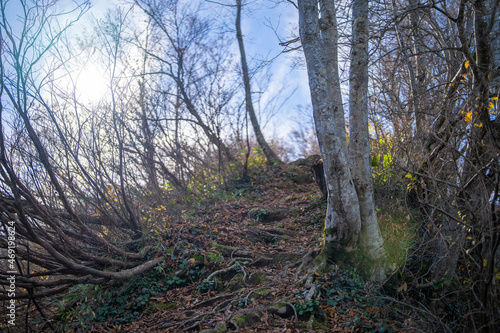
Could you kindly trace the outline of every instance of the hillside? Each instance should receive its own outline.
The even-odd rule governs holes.
[[[304,160],[305,166],[279,166],[255,169],[248,176],[233,181],[226,192],[182,212],[182,218],[177,221],[157,221],[163,225],[153,238],[157,240],[156,249],[168,254],[168,259],[144,276],[139,276],[122,286],[102,287],[78,285],[59,304],[57,329],[61,331],[116,332],[173,332],[190,331],[213,332],[237,331],[242,332],[383,332],[399,331],[401,324],[387,297],[381,297],[379,286],[365,284],[350,267],[339,267],[337,271],[316,273],[313,285],[307,283],[303,269],[319,250],[325,204],[310,171],[310,160]]]
[[[99,1],[29,1],[0,1],[0,285],[0,332],[222,332],[226,331],[299,332],[453,332],[498,333],[500,325],[500,47],[500,1],[296,1],[206,1],[170,0]],[[288,164],[293,158],[321,153],[321,165],[317,155]],[[317,188],[310,169],[323,181]]]

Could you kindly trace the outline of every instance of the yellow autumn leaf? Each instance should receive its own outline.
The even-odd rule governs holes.
[[[472,111],[470,111],[466,113],[465,117],[464,121],[465,119],[465,122],[471,122],[472,118],[471,120],[472,116]]]
[[[413,176],[409,173],[408,172],[405,176],[406,178],[411,179],[412,177]]]
[[[488,107],[490,109],[492,109],[494,107],[493,102],[489,102]]]
[[[498,100],[498,98],[496,95],[495,97],[491,97],[491,100]]]
[[[398,289],[397,287],[397,292],[401,292],[404,291],[406,292],[408,287],[406,282],[405,281],[403,285],[401,285]]]
[[[474,124],[474,127],[481,127],[484,125],[481,123],[477,124]]]
[[[465,69],[468,69],[470,64],[469,61],[466,61],[464,64]]]

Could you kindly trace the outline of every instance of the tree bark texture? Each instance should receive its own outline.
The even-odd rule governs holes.
[[[354,131],[351,135],[351,157],[348,152],[346,131],[339,76],[337,51],[338,37],[335,7],[335,0],[303,0],[298,2],[300,35],[306,59],[316,131],[322,155],[328,194],[324,234],[325,238],[324,254],[337,261],[346,261],[359,267],[371,280],[380,280],[386,277],[385,255],[375,213],[369,156],[367,100],[368,78],[368,55],[367,51],[368,33],[368,2],[364,0],[356,0],[354,6],[354,45],[352,53],[351,121],[354,125]]]
[[[312,164],[311,169],[313,173],[314,177],[316,183],[320,189],[323,195],[323,198],[326,200],[328,196],[328,192],[325,180],[324,170],[323,166],[323,162],[320,158]]]
[[[344,115],[338,70],[337,47],[337,29],[334,2],[330,0],[320,1],[320,9],[316,0],[303,0],[298,2],[300,34],[306,59],[316,131],[322,155],[326,181],[328,189],[327,206],[327,214],[325,222],[325,249],[329,255],[335,256],[343,252],[351,252],[355,250],[358,242],[361,228],[361,220],[358,199],[349,166],[348,159]]]
[[[365,254],[374,262],[380,262],[380,265],[373,265],[369,275],[380,275],[376,279],[385,279],[385,273],[384,264],[387,260],[383,246],[383,240],[379,229],[375,207],[373,183],[370,156],[368,121],[368,66],[369,62],[368,47],[368,39],[369,35],[368,26],[368,0],[354,0],[352,6],[353,23],[352,30],[352,37],[353,43],[350,56],[351,61],[350,65],[349,116],[350,132],[349,153],[350,167],[359,202],[360,215],[361,221],[360,246]]]

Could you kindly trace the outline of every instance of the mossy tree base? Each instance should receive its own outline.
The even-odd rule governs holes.
[[[367,281],[380,282],[386,279],[388,275],[395,270],[394,264],[385,259],[376,260],[373,256],[369,254],[362,248],[348,251],[343,247],[333,244],[329,244],[329,246],[325,246],[319,251],[311,251],[305,256],[297,273],[298,276],[303,272],[305,272],[304,276],[298,282],[306,285],[311,285],[313,281],[313,277],[319,273],[320,274],[335,272],[341,267],[350,267],[355,268],[362,277]]]

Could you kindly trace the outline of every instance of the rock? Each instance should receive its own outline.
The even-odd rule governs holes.
[[[285,208],[277,208],[259,207],[255,207],[250,209],[248,213],[248,217],[257,221],[261,223],[267,223],[281,220],[289,216],[290,214],[289,210]]]
[[[290,166],[302,166],[311,167],[314,162],[319,159],[321,159],[321,156],[319,155],[312,155],[305,158],[301,158],[295,161],[289,163]]]
[[[283,318],[287,318],[292,316],[296,313],[295,312],[292,306],[288,303],[275,303],[270,306],[269,309],[270,312],[279,316]]]
[[[265,312],[265,308],[257,306],[257,307],[250,308],[241,310],[231,315],[231,319],[227,322],[230,329],[238,330],[244,327],[251,326],[257,323],[261,322],[261,318],[262,318]]]
[[[300,173],[294,176],[292,179],[293,182],[299,185],[303,185],[313,183],[314,180],[313,179],[312,175],[308,172],[306,173]]]

